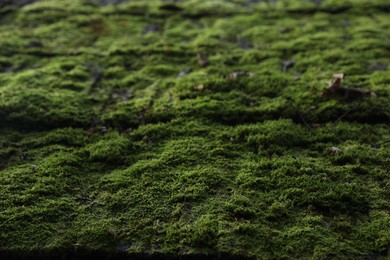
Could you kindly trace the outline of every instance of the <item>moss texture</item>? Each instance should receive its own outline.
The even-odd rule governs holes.
[[[229,0],[135,1],[28,0],[0,2],[0,255],[26,256],[33,255],[46,256],[90,253],[146,257],[217,257],[271,259],[374,259],[390,257],[390,71],[390,3],[386,0],[277,0],[273,1]],[[368,88],[376,92],[377,97],[363,97],[350,100],[338,96],[324,97],[321,93],[334,73],[345,73],[344,87]]]

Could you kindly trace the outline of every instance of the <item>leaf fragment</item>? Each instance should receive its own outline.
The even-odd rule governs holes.
[[[341,85],[345,75],[342,73],[338,73],[333,75],[335,79],[329,82],[328,87],[323,91],[322,95],[324,96],[328,96],[337,95],[343,97],[345,100],[359,98],[357,97],[370,96],[374,97],[378,95],[373,91],[374,90],[363,88],[341,87]]]

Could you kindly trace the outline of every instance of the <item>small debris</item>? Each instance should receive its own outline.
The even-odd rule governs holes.
[[[243,38],[239,37],[237,39],[237,43],[240,48],[243,49],[253,49],[253,44],[247,40]]]
[[[338,74],[334,74],[333,76],[335,79],[329,83],[328,87],[323,91],[322,95],[325,96],[329,96],[333,94],[336,94],[343,97],[345,99],[353,99],[358,97],[367,96],[371,96],[375,97],[376,93],[370,89],[352,88],[341,87],[342,80],[344,79],[344,74],[340,73]]]
[[[94,127],[90,127],[90,128],[86,130],[86,135],[90,137],[91,136],[94,134],[95,130],[95,128]]]
[[[157,32],[161,30],[161,26],[157,24],[150,24],[146,26],[141,33],[143,35],[154,32]]]
[[[28,154],[24,153],[23,153],[19,155],[20,160],[28,160],[29,158]]]
[[[286,73],[287,72],[289,68],[291,68],[295,65],[295,61],[283,61],[282,63],[283,67],[282,68],[282,72]]]
[[[344,28],[349,28],[351,25],[349,20],[345,19],[345,21],[344,19],[342,23]]]
[[[121,252],[122,252],[126,253],[131,246],[131,244],[121,241],[122,242],[119,242],[116,246],[116,251]]]
[[[34,172],[35,171],[37,167],[37,165],[33,164],[32,163],[31,168]]]
[[[374,151],[378,151],[380,149],[378,147],[372,146],[369,148]]]
[[[206,54],[202,53],[197,53],[198,62],[200,67],[205,67],[209,65],[208,56]]]
[[[185,76],[191,72],[191,69],[185,68],[181,70],[177,76],[177,78],[181,78]]]
[[[193,87],[193,90],[202,91],[205,89],[205,86],[203,84]]]
[[[337,154],[341,152],[342,150],[336,147],[332,147],[331,150],[331,151],[333,154]]]
[[[111,94],[111,98],[114,99],[121,99],[119,100],[124,101],[128,100],[133,97],[133,90],[131,89],[124,89],[118,92],[114,92]]]
[[[92,94],[96,89],[100,82],[102,78],[102,76],[103,68],[96,64],[91,64],[89,65],[88,66],[88,70],[90,71],[92,78],[92,83],[89,90],[89,94]]]
[[[279,32],[282,33],[282,34],[291,32],[293,29],[288,27],[283,27],[279,29]]]
[[[379,62],[375,62],[377,63],[372,63],[368,65],[368,70],[371,72],[379,71],[383,71],[387,70],[388,66],[389,65]]]
[[[327,90],[334,91],[337,89],[339,89],[341,87],[341,83],[344,77],[344,74],[334,74],[333,76],[335,79],[333,81],[329,82],[329,84]]]
[[[109,127],[102,126],[100,129],[101,136],[102,134],[103,136],[106,132],[107,134],[108,128]]]
[[[172,93],[172,92],[167,93],[169,94],[169,103],[173,103],[174,101],[174,97]]]
[[[256,74],[249,72],[232,72],[234,73],[230,73],[227,77],[228,79],[233,80],[238,78],[247,77],[252,77]]]
[[[126,129],[121,129],[120,131],[120,135],[124,137],[128,137],[126,136],[130,135],[128,134],[134,130],[132,128],[128,128]]]
[[[300,79],[302,74],[300,73],[295,73],[293,79],[295,80],[299,80]]]

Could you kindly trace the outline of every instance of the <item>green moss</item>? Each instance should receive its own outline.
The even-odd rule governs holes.
[[[109,256],[211,257],[273,259],[319,258],[384,259],[389,256],[390,236],[389,214],[390,200],[388,168],[390,155],[389,102],[389,5],[386,0],[310,1],[250,1],[240,0],[218,1],[116,1],[118,5],[104,5],[104,1],[42,0],[0,4],[0,231],[0,255],[43,256],[97,253]],[[345,73],[342,87],[371,88],[377,95],[352,99],[322,95],[334,73]],[[207,66],[199,66],[198,52],[208,57]]]
[[[69,90],[58,91],[54,92],[43,89],[32,88],[30,89],[26,86],[12,86],[8,87],[3,87],[0,94],[1,110],[0,116],[6,125],[11,125],[15,127],[27,128],[34,127],[38,129],[47,127],[72,125],[76,126],[87,125],[90,119],[93,115],[89,109],[87,110],[85,102],[79,95]]]
[[[86,150],[89,154],[89,159],[96,161],[105,161],[114,163],[117,162],[121,162],[124,154],[128,154],[132,147],[131,144],[127,138],[121,136],[116,132],[112,132],[105,135],[103,139],[95,143],[91,144],[86,147]]]

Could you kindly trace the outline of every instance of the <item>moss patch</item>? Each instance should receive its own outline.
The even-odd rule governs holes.
[[[373,259],[389,257],[390,244],[390,197],[389,186],[390,130],[389,75],[390,39],[389,4],[386,0],[314,1],[240,1],[122,1],[43,0],[39,1],[5,1],[0,7],[0,256],[66,256],[91,254],[145,257],[289,258],[324,258]],[[346,99],[341,96],[324,97],[321,93],[334,73],[345,73],[344,87],[371,88],[378,96]]]

